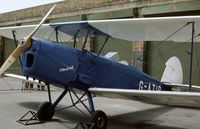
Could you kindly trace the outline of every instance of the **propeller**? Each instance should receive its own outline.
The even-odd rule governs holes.
[[[48,12],[41,21],[35,29],[27,36],[22,40],[19,43],[17,47],[11,54],[4,63],[0,69],[0,75],[1,75],[15,62],[18,57],[19,59],[20,54],[22,53],[31,47],[32,42],[31,41],[32,37],[42,25],[53,10],[54,9],[56,5],[54,5]]]

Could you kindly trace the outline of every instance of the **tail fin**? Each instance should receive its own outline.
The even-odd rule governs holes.
[[[175,57],[172,57],[169,59],[168,60],[165,65],[166,65],[164,72],[161,79],[161,82],[167,82],[171,83],[182,84],[183,82],[183,72],[181,63],[178,58],[174,56]]]

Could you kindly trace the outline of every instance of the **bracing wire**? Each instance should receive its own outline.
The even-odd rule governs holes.
[[[190,40],[187,40],[184,42],[175,46],[174,47],[164,51],[163,54],[172,52],[173,50],[188,43],[188,42],[192,40],[193,39],[188,39]],[[197,47],[197,43],[196,45],[196,55],[198,62],[197,60],[197,65],[199,74],[198,74],[200,78],[200,57],[197,52],[198,52]],[[200,36],[200,34],[198,34],[194,36],[195,39]],[[141,66],[142,64],[135,66],[136,68]],[[155,58],[156,58],[160,56],[161,55],[157,55],[157,56],[152,57]]]
[[[63,40],[61,35],[58,33],[58,38],[60,42],[60,43],[64,43],[64,40]],[[71,41],[73,40],[73,37],[67,41],[66,42],[71,46],[72,45]],[[71,43],[68,43],[69,42]]]
[[[157,43],[159,44],[153,48],[151,49],[153,50],[157,48],[163,43],[169,39],[171,37],[177,33],[184,28],[190,24],[192,23],[190,22],[187,23],[178,29],[174,32],[168,36],[163,40]],[[141,57],[145,56],[151,52],[146,52],[145,55],[141,55],[141,56],[137,58],[143,58]],[[133,63],[139,59],[136,59],[131,62]]]
[[[197,47],[197,42],[196,45],[196,51],[197,65],[196,63],[197,67],[198,70],[195,70],[195,74],[194,72],[195,76],[197,71],[199,74],[197,75],[199,79],[200,77],[200,62],[200,58],[197,52],[198,52]],[[169,49],[171,50],[167,50],[164,52],[162,53],[169,53],[178,47],[179,47],[186,44],[187,43],[193,39],[190,39],[186,41],[181,44],[179,44],[172,48]],[[197,37],[200,36],[200,34],[198,34],[194,36],[195,40],[196,40]],[[134,67],[138,68],[136,67],[141,67],[143,64],[140,63],[140,64]],[[165,40],[162,41],[158,43],[161,43],[165,41]],[[160,55],[158,55],[153,58],[156,58]],[[172,37],[170,36],[169,36],[167,37]],[[156,48],[155,46],[154,50]],[[157,77],[159,76],[158,74]]]

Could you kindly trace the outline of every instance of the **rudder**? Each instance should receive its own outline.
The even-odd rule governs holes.
[[[183,82],[183,72],[181,63],[179,59],[175,56],[174,56],[169,59],[168,60],[165,64],[166,66],[163,74],[161,80],[161,82],[174,83],[178,84],[182,84]]]

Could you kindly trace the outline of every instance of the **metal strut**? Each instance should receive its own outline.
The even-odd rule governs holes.
[[[94,112],[95,110],[92,96],[90,92],[87,93],[89,106],[90,112]]]
[[[75,91],[71,88],[67,91],[69,91],[69,95],[72,103],[71,105],[63,108],[58,109],[55,111],[58,111],[66,109],[73,107],[77,108],[79,111],[85,115],[85,113],[80,110],[76,105],[79,104],[83,105],[83,106],[90,114],[94,112],[95,110],[91,94],[88,92],[83,93],[81,96],[78,96]],[[89,108],[84,102],[84,101],[88,101],[89,104]],[[86,96],[87,94],[87,99],[82,99]],[[75,96],[76,100],[74,98]]]
[[[78,97],[78,96],[73,89],[71,91],[78,100],[77,102],[79,102],[76,104],[80,103],[84,106],[89,113],[95,112],[94,111],[94,107],[92,98],[90,94],[86,92],[80,97],[82,98]],[[86,95],[89,96],[87,97],[89,98],[85,100],[88,100],[89,104],[89,107],[86,106],[86,103],[85,105],[81,99]],[[71,97],[73,100],[72,96]],[[89,94],[90,95],[88,95],[88,94]]]
[[[50,86],[49,84],[45,84],[47,85],[48,95],[49,101],[52,105],[51,95]]]
[[[59,41],[58,36],[59,32],[58,34],[58,29],[57,28],[55,29],[56,39],[57,44]]]
[[[68,90],[66,89],[65,89],[54,103],[53,106],[53,108],[54,110],[57,105],[62,99],[66,94]]]
[[[52,105],[53,107],[54,110],[55,108],[62,99],[66,94],[68,90],[66,88],[57,99],[53,104],[52,103],[51,95],[50,86],[51,85],[47,84],[46,83],[48,92],[49,101]]]
[[[84,50],[86,45],[87,41],[90,31],[89,29],[87,33],[87,34],[82,47],[82,52]]]
[[[76,48],[76,45],[77,41],[76,41],[78,33],[79,33],[80,29],[79,29],[74,36],[74,40],[73,47]]]
[[[80,103],[84,106],[89,113],[91,113],[95,111],[94,105],[93,102],[92,95],[88,92],[83,93],[80,97],[76,94],[76,93],[72,88],[68,89],[65,89],[57,99],[54,103],[52,103],[51,94],[50,88],[49,84],[46,84],[47,86],[49,101],[52,105],[54,110],[58,104],[63,98],[66,94],[68,92],[69,92],[70,100],[71,98],[72,105],[62,108],[56,110],[54,111],[58,111],[73,107],[77,108],[80,111],[84,114],[76,105]],[[85,101],[88,100],[89,106],[89,107],[83,102]],[[83,96],[84,98],[87,94],[87,99],[83,99]],[[74,96],[77,100],[75,102],[73,97],[73,96]],[[73,95],[72,97],[72,93]]]
[[[193,21],[192,24],[192,36],[191,45],[190,58],[190,69],[189,74],[190,72],[189,79],[189,91],[191,91],[192,87],[192,71],[193,65],[192,67],[193,63],[193,52],[194,42],[195,28],[194,27],[195,23]]]
[[[16,35],[15,33],[17,32],[14,30],[12,30],[12,33],[15,45],[17,48],[17,44]]]
[[[109,40],[110,36],[108,34],[107,36],[104,43],[101,48],[97,55],[98,56],[99,56],[103,49],[108,40]]]

